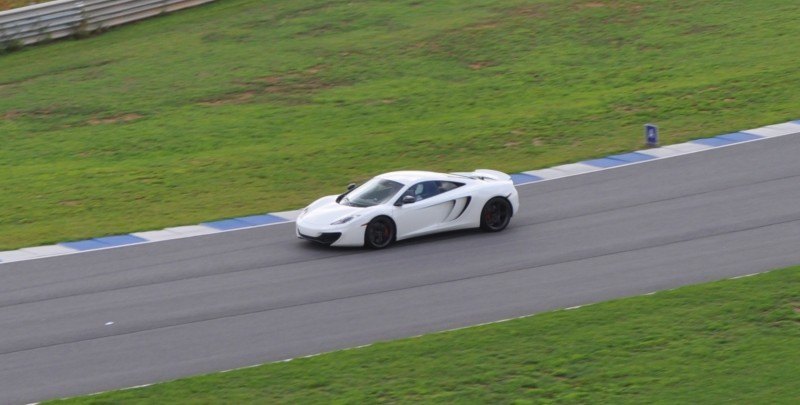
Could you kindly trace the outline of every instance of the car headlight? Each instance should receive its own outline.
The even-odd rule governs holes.
[[[359,216],[357,215],[350,215],[336,221],[330,224],[333,225],[338,225],[347,223]]]
[[[303,209],[302,209],[298,216],[299,217],[297,218],[302,217],[306,214],[307,214],[308,210],[308,207],[307,207]]]

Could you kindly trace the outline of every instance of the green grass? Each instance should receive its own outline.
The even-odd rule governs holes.
[[[716,282],[601,303],[574,310],[550,312],[506,322],[376,344],[372,346],[234,371],[184,379],[143,388],[72,399],[65,404],[170,403],[204,404],[209,403],[421,403],[640,403],[689,403],[794,404],[800,396],[800,344],[800,266],[747,278]]]
[[[449,171],[484,167],[516,172],[641,148],[643,123],[656,122],[662,130],[664,144],[795,119],[800,115],[800,74],[795,53],[800,27],[796,22],[795,5],[784,0],[671,2],[667,1],[419,1],[221,0],[208,5],[130,25],[82,41],[65,40],[0,56],[0,250],[302,207],[315,198],[384,171],[407,168]]]

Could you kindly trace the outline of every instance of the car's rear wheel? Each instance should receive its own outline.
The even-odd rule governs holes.
[[[494,197],[485,204],[481,213],[480,227],[485,231],[490,232],[499,232],[506,228],[510,221],[512,214],[512,208],[510,203],[507,199],[500,197]]]
[[[395,238],[395,230],[394,223],[387,217],[376,217],[368,223],[365,232],[365,246],[374,249],[380,249],[389,246]]]

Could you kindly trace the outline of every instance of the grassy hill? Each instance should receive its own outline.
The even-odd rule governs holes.
[[[660,124],[665,144],[799,118],[800,75],[794,50],[800,32],[793,3],[782,0],[747,2],[701,0],[693,2],[641,1],[417,1],[221,0],[208,5],[126,26],[82,41],[66,40],[0,56],[0,250],[301,207],[316,197],[381,172],[397,169],[463,170],[484,167],[514,172],[640,148],[644,122]]]

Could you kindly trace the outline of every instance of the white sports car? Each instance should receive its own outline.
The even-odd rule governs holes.
[[[319,199],[302,210],[296,221],[296,237],[331,246],[365,246],[377,249],[386,247],[394,241],[439,232],[470,228],[480,228],[489,232],[497,232],[506,228],[519,206],[519,198],[510,176],[502,172],[483,169],[468,173],[455,173],[447,174],[423,171],[400,171],[383,174],[375,177],[357,188],[352,183],[344,194],[327,196]]]

